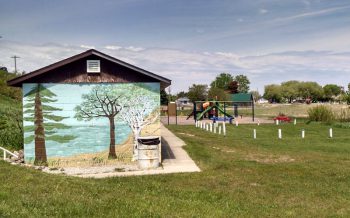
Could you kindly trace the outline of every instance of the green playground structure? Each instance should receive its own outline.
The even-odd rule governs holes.
[[[199,113],[198,113],[196,118],[197,120],[201,120],[204,116],[207,113],[213,110],[221,112],[224,116],[226,116],[230,118],[232,118],[232,116],[230,114],[226,113],[226,111],[220,107],[218,102],[215,102],[214,105],[210,106],[209,106],[203,111]],[[213,117],[219,117],[214,115]]]
[[[187,117],[187,121],[192,115],[195,121],[200,120],[207,118],[214,122],[219,121],[224,121],[224,122],[228,121],[231,123],[234,118],[239,116],[238,109],[240,107],[251,107],[252,111],[252,117],[253,123],[255,118],[254,104],[254,100],[251,94],[245,93],[240,93],[236,94],[232,94],[231,97],[232,101],[219,101],[215,100],[203,101],[193,101],[193,110]],[[227,113],[227,108],[231,108],[229,109],[233,111],[233,115]]]
[[[231,115],[226,112],[226,104],[227,103],[223,102],[223,109],[220,105],[220,101],[198,101],[194,102],[194,105],[192,113],[188,115],[187,119],[189,119],[193,115],[195,120],[201,120],[206,117],[207,114],[209,119],[213,120],[213,122],[220,121],[229,121],[231,124],[233,119],[234,119],[232,115]],[[223,117],[219,117],[219,112],[223,115],[225,116]],[[199,103],[199,108],[197,108],[197,107]]]

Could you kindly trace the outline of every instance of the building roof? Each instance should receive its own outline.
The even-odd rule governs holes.
[[[189,101],[189,98],[187,97],[180,97],[182,98],[178,98],[177,101]]]
[[[253,97],[252,94],[246,93],[239,93],[235,94],[232,94],[231,96],[231,100],[234,102],[251,102],[253,101]]]
[[[26,83],[29,80],[33,81],[33,79],[37,78],[54,70],[58,68],[90,56],[94,55],[106,60],[127,68],[133,71],[137,72],[155,80],[160,82],[163,89],[171,85],[171,80],[153,73],[130,64],[122,61],[113,57],[98,51],[94,49],[91,49],[84,52],[68,58],[57,62],[42,68],[20,76],[15,78],[8,81],[7,84],[11,86],[21,87],[22,83]]]

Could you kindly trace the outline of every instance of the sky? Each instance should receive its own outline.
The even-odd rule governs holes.
[[[14,70],[14,62],[11,56],[16,55],[20,57],[17,62],[19,71],[29,72],[84,51],[93,48],[134,65],[168,78],[172,80],[171,92],[187,91],[192,84],[209,84],[219,73],[226,72],[234,75],[243,74],[251,80],[251,90],[258,90],[262,95],[265,85],[289,80],[316,81],[322,85],[333,83],[346,87],[350,80],[350,0],[214,0],[210,1],[200,0],[141,0],[113,1],[62,0],[58,1],[36,0],[0,0],[0,66],[5,66],[10,70]]]

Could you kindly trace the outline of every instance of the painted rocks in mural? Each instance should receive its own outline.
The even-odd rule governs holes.
[[[55,167],[107,165],[119,162],[129,162],[137,157],[137,137],[150,135],[159,136],[159,83],[126,83],[110,84],[23,84],[24,102],[24,110],[25,162],[37,165],[47,165]]]

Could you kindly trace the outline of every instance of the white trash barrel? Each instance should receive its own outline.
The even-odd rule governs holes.
[[[149,136],[145,137],[139,137],[138,140],[138,164],[141,169],[154,169],[159,167],[159,154],[160,138],[157,136]]]

